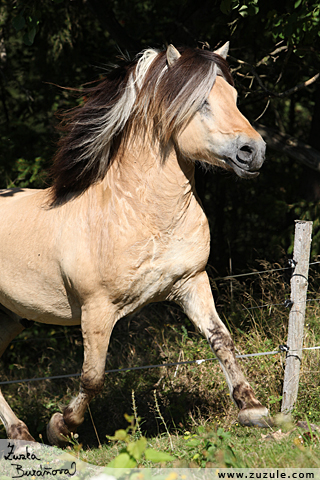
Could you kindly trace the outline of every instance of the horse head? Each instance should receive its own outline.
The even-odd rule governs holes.
[[[262,138],[253,128],[237,107],[237,92],[230,78],[226,78],[217,61],[213,65],[213,72],[214,82],[209,94],[203,101],[200,107],[182,130],[177,135],[176,142],[181,153],[189,159],[203,161],[209,164],[219,166],[228,170],[232,169],[241,178],[252,178],[258,175],[258,171],[264,162],[266,145]],[[170,44],[167,50],[167,59],[169,68],[175,68],[184,56]],[[228,50],[228,43],[212,54],[212,61],[217,60],[217,54],[225,60]]]

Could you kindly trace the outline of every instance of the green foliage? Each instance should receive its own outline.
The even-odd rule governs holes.
[[[45,162],[41,157],[37,157],[34,161],[29,161],[23,158],[19,158],[12,169],[12,174],[15,176],[13,180],[7,182],[7,188],[23,187],[33,187],[42,186],[43,180],[45,174],[43,169]]]
[[[221,10],[225,15],[230,14],[232,10],[237,11],[239,15],[243,17],[256,15],[259,11],[259,0],[248,0],[240,2],[237,0],[223,0],[220,6]]]
[[[33,45],[37,34],[39,33],[41,25],[47,23],[47,18],[49,11],[52,16],[57,10],[56,6],[63,3],[63,0],[48,0],[44,2],[35,1],[31,2],[21,0],[14,3],[12,25],[22,39],[24,44],[29,47]],[[65,18],[65,22],[68,26],[69,31],[71,29],[70,20],[67,8],[59,9],[63,11]],[[59,35],[62,41],[63,36],[62,32]]]
[[[126,420],[130,423],[126,430],[122,429],[116,431],[114,436],[107,436],[108,439],[114,441],[119,441],[124,442],[125,446],[121,450],[118,456],[111,461],[107,466],[109,468],[136,468],[142,461],[147,461],[155,463],[162,463],[171,462],[176,458],[165,452],[158,451],[147,447],[148,443],[146,438],[142,436],[132,442],[132,437],[135,437],[137,431],[137,427],[134,422],[135,420],[134,416],[125,415]]]
[[[266,30],[271,33],[275,42],[279,42],[279,40],[283,40],[295,46],[296,49],[304,43],[309,44],[320,35],[319,25],[320,9],[318,2],[309,2],[302,0],[296,0],[295,2],[287,1],[277,5],[272,2],[268,2],[267,11],[264,6],[264,13],[266,21]],[[226,15],[233,13],[237,13],[240,17],[253,17],[258,15],[263,2],[260,0],[222,0],[220,7],[221,11]]]
[[[320,32],[319,28],[320,24],[320,7],[318,2],[312,3],[300,0],[296,0],[298,1],[287,3],[285,13],[280,13],[273,9],[268,12],[268,25],[272,28],[272,32],[275,42],[282,40],[288,40],[289,43],[293,45],[296,51],[304,44],[312,45],[312,42],[320,36]]]
[[[187,440],[186,445],[188,452],[194,462],[203,468],[213,467],[218,452],[223,452],[223,460],[226,467],[239,467],[239,462],[233,449],[230,443],[232,438],[230,432],[226,432],[223,428],[219,427],[215,430],[207,429],[204,427],[198,427],[196,434],[190,435],[183,437]]]
[[[23,37],[23,41],[27,46],[31,46],[33,43],[36,35],[39,30],[39,26],[41,15],[40,11],[33,11],[28,14],[25,10],[25,8],[23,8],[18,15],[13,18],[12,24],[15,29],[17,33],[23,30],[24,34]]]
[[[94,2],[50,0],[16,1],[3,0],[0,7],[1,26],[0,39],[0,85],[2,108],[0,112],[0,187],[47,187],[51,182],[47,174],[60,135],[54,130],[57,123],[56,114],[79,104],[73,92],[56,87],[78,87],[99,77],[107,64],[117,62],[119,49],[132,55],[146,46],[162,46],[168,43],[196,46],[208,43],[213,47],[228,39],[231,43],[231,61],[239,97],[239,106],[251,122],[264,111],[268,99],[253,75],[251,67],[255,67],[266,88],[279,92],[285,91],[315,74],[320,68],[319,5],[315,2],[297,1],[227,0],[212,2],[149,1],[112,0],[106,4],[100,1]],[[298,210],[291,207],[305,201],[308,190],[301,178],[306,175],[304,168],[286,157],[267,151],[267,162],[259,178],[252,182],[238,182],[219,174],[199,174],[198,190],[211,223],[214,257],[209,261],[224,275],[231,255],[235,267],[240,270],[260,257],[276,262],[285,250],[290,253],[293,221]],[[263,118],[264,123],[291,134],[309,143],[310,129],[317,116],[315,100],[315,87],[301,91],[289,100],[272,98]],[[313,254],[317,254],[320,245],[319,228],[315,225]],[[314,205],[309,210],[311,220],[317,221],[317,199],[311,198]],[[240,71],[233,58],[243,61]],[[269,55],[280,46],[281,53]]]
[[[282,395],[277,396],[271,395],[269,399],[269,405],[275,404],[282,401]]]
[[[47,174],[60,135],[54,130],[57,123],[56,114],[79,104],[73,92],[57,87],[76,87],[99,78],[109,63],[116,63],[120,50],[131,55],[149,45],[161,48],[168,43],[198,46],[207,42],[214,48],[227,39],[231,42],[230,61],[239,95],[239,107],[252,123],[271,101],[261,121],[265,124],[316,146],[317,139],[311,132],[319,114],[316,84],[289,97],[273,98],[258,83],[256,73],[268,91],[284,92],[320,71],[319,3],[303,1],[221,0],[216,2],[115,0],[104,2],[100,12],[91,7],[99,2],[51,0],[16,1],[2,0],[0,7],[1,28],[0,33],[0,187],[46,187],[49,181]],[[261,268],[258,258],[287,267],[286,256],[292,254],[294,218],[308,219],[314,222],[312,256],[318,256],[320,247],[319,200],[307,182],[317,174],[286,156],[267,150],[267,159],[259,177],[253,181],[244,182],[219,172],[198,173],[197,187],[210,221],[212,240],[211,272],[213,277],[229,273],[230,260],[237,271]],[[146,431],[164,430],[158,414],[148,405],[154,405],[151,393],[157,384],[160,407],[169,429],[190,427],[194,422],[229,425],[236,415],[230,402],[226,402],[227,388],[218,366],[208,361],[205,365],[168,369],[162,378],[157,368],[148,374],[128,372],[111,379],[105,388],[103,400],[98,398],[94,403],[104,435],[117,429],[114,439],[123,449],[117,462],[122,465],[147,463],[163,457],[148,448],[145,438],[123,426],[123,411],[128,411],[127,392],[133,388],[138,392],[137,403],[146,421]],[[199,338],[190,322],[174,310],[168,315],[163,308],[156,305],[130,323],[116,326],[108,358],[108,367],[131,366],[187,359],[205,358],[212,355],[205,341]],[[287,310],[271,307],[267,314],[248,309],[264,303],[278,303],[288,296],[286,279],[272,277],[270,281],[232,282],[227,282],[213,285],[217,305],[221,316],[226,318],[243,352],[273,349],[286,340]],[[73,339],[63,328],[36,325],[23,333],[29,343],[16,343],[6,352],[1,365],[4,379],[15,379],[80,371],[82,359],[80,334]],[[31,425],[33,432],[44,434],[47,421],[58,405],[68,404],[78,385],[77,381],[64,380],[57,384],[52,382],[7,387],[13,408]],[[229,433],[214,426],[211,430],[197,431],[182,455],[199,466],[221,456],[223,465],[241,465],[242,457],[232,444]],[[246,362],[247,374],[263,402],[277,413],[280,403],[283,366],[278,357]],[[318,361],[309,353],[305,360],[296,418],[306,415],[312,421],[320,421]],[[318,322],[319,312],[314,308],[314,314],[309,313],[308,338],[311,345],[319,341]],[[240,427],[233,432],[245,446],[255,435]],[[81,434],[90,436],[91,423],[87,419]],[[282,446],[278,451],[266,449],[270,457],[284,454]],[[105,397],[110,411],[105,414]]]

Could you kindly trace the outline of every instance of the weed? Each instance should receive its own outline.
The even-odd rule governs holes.
[[[143,437],[142,436],[142,431],[141,433],[140,423],[141,419],[142,418],[138,417],[136,404],[135,399],[135,394],[133,389],[132,391],[132,407],[134,415],[135,422],[136,428],[137,438]]]
[[[175,458],[167,453],[158,451],[148,447],[147,439],[142,436],[139,439],[132,441],[132,437],[135,437],[137,427],[134,422],[134,416],[125,415],[125,419],[130,423],[126,430],[121,429],[116,431],[114,436],[108,436],[108,440],[119,441],[124,445],[120,452],[107,466],[109,468],[134,468],[138,466],[142,463],[150,462],[159,463],[170,462],[174,460]]]
[[[161,419],[162,423],[164,426],[166,430],[169,440],[170,440],[171,450],[173,450],[173,446],[171,436],[168,429],[167,425],[161,413],[158,402],[157,397],[156,390],[154,390],[154,397],[156,409],[156,413],[157,412],[159,417],[157,418]]]
[[[223,428],[219,427],[215,430],[206,429],[203,427],[198,427],[197,432],[187,439],[186,448],[193,462],[194,462],[201,467],[212,467],[216,462],[217,455],[221,457],[221,452],[223,452],[223,459],[225,466],[230,467],[238,466],[238,462],[231,443],[231,436],[230,432],[226,432]]]

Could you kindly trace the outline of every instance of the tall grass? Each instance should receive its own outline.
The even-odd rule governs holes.
[[[102,444],[102,463],[116,453],[118,446],[109,445],[106,435],[113,435],[115,430],[127,427],[124,413],[133,414],[132,395],[133,390],[136,414],[142,419],[139,426],[143,434],[153,439],[155,446],[169,445],[168,431],[180,459],[198,464],[212,462],[186,446],[183,454],[181,445],[188,443],[188,432],[221,446],[214,449],[217,455],[220,447],[238,442],[234,451],[239,464],[251,464],[241,453],[262,438],[261,431],[242,427],[237,424],[237,411],[230,399],[226,382],[217,362],[213,360],[204,363],[107,374],[104,390],[91,404],[91,411],[78,431],[80,440],[89,457],[92,448],[98,446],[98,437]],[[283,270],[272,273],[216,282],[211,278],[212,287],[218,310],[232,334],[239,354],[278,350],[279,345],[286,343],[289,310],[283,305],[285,299],[290,297],[290,271]],[[207,343],[196,331],[192,324],[174,304],[154,304],[146,308],[136,316],[119,321],[113,332],[106,367],[110,369],[191,360],[205,359],[214,357]],[[5,353],[1,361],[1,380],[47,376],[81,372],[82,344],[79,327],[57,327],[36,325],[22,334]],[[53,412],[67,404],[78,390],[79,379],[70,379],[43,381],[4,386],[2,390],[14,410],[28,425],[36,439],[45,438],[45,426]],[[273,416],[280,411],[285,354],[242,359],[241,364],[260,401],[269,408]],[[319,350],[303,352],[298,400],[293,415],[294,421],[307,419],[312,423],[320,423],[320,407]],[[317,272],[313,271],[310,279],[309,300],[307,305],[304,347],[320,345],[320,303],[317,295],[319,280]],[[299,454],[307,447],[303,444],[296,446],[294,442],[299,436],[295,430],[290,441]],[[219,427],[231,435],[221,439],[217,433]],[[269,269],[276,267],[262,263],[260,269]],[[265,439],[263,449],[268,452],[269,444]],[[0,437],[5,437],[5,430],[0,428]],[[227,461],[222,457],[221,464]]]

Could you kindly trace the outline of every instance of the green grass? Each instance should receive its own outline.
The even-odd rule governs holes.
[[[299,419],[320,425],[320,385],[319,372],[320,350],[304,351],[300,375],[299,395],[293,414],[293,426],[280,425],[268,431],[243,427],[237,423],[237,410],[230,399],[226,383],[217,361],[212,361],[184,366],[108,374],[103,392],[90,403],[90,411],[78,431],[80,444],[72,447],[82,459],[97,465],[106,465],[124,449],[124,443],[107,440],[115,431],[127,427],[126,414],[140,416],[140,431],[148,440],[148,447],[174,454],[176,459],[171,465],[182,467],[210,466],[257,467],[320,467],[320,450],[318,438],[298,429],[295,425]],[[212,353],[207,343],[196,331],[188,319],[173,305],[156,305],[148,307],[134,318],[121,320],[114,329],[107,361],[107,369],[211,358]],[[287,279],[280,273],[239,282],[234,280],[230,290],[230,282],[213,283],[213,288],[218,310],[231,332],[239,354],[278,350],[278,345],[286,343],[289,310],[280,305],[259,309],[250,308],[258,305],[283,303],[290,293]],[[27,342],[16,341],[5,353],[0,365],[3,380],[74,373],[81,371],[82,345],[79,329],[37,325],[20,336]],[[78,390],[79,378],[8,385],[3,388],[3,393],[18,416],[25,421],[37,441],[46,440],[45,427],[51,415],[67,404]],[[280,411],[285,354],[242,359],[242,367],[258,398],[274,416]],[[304,347],[320,345],[320,301],[308,302],[306,314]],[[317,298],[318,280],[315,275],[311,280],[309,298]],[[5,438],[4,428],[0,426],[0,437]],[[147,460],[143,460],[140,466],[150,466]],[[132,441],[138,438],[136,433]]]
[[[289,431],[284,433],[278,429],[269,432],[235,425],[229,428],[218,427],[216,423],[205,427],[198,427],[180,434],[176,433],[171,435],[174,450],[171,450],[168,438],[164,435],[148,439],[148,447],[161,451],[165,451],[176,457],[175,461],[166,463],[166,467],[184,468],[188,467],[195,468],[199,467],[208,468],[218,467],[249,468],[320,468],[320,441],[319,436],[314,436],[311,440],[309,432],[293,426]],[[79,452],[81,459],[95,465],[105,466],[123,450],[123,442],[110,442],[110,445],[104,445],[99,449],[86,449]],[[153,467],[151,462],[141,461],[139,467]]]

